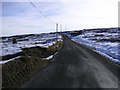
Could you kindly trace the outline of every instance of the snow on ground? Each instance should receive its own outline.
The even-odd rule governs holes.
[[[52,59],[54,55],[50,55],[49,57],[45,58],[42,59],[48,60]]]
[[[45,58],[42,59],[44,60],[49,60],[53,58],[53,56],[57,54],[59,52],[54,53],[54,54],[49,56]]]
[[[120,36],[118,34],[120,31],[120,30],[116,28],[117,29],[112,29],[104,30],[106,31],[102,32],[101,33],[102,29],[98,30],[100,29],[96,30],[88,30],[84,31],[83,29],[83,34],[76,36],[72,36],[68,33],[67,35],[74,41],[81,44],[84,44],[91,48],[94,48],[96,51],[97,52],[109,58],[115,62],[120,63],[120,53],[119,48],[120,50],[120,43],[119,45],[120,40]]]
[[[4,55],[14,54],[22,51],[23,48],[27,48],[39,46],[48,48],[50,46],[56,42],[56,34],[49,34],[45,33],[43,34],[38,34],[26,35],[16,36],[17,44],[12,44],[12,37],[6,37],[2,38],[2,42],[0,42],[0,47],[1,45],[0,52],[3,52],[1,53],[0,54],[0,56],[6,56]],[[57,40],[60,41],[62,40],[62,36],[61,35],[57,35]]]
[[[21,57],[22,56],[19,56],[8,60],[0,61],[0,64],[4,64],[8,62],[12,61]]]

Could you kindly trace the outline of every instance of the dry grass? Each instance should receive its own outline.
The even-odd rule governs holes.
[[[35,74],[36,72],[45,67],[50,63],[50,60],[42,60],[43,57],[47,57],[51,55],[52,54],[53,54],[61,48],[62,44],[62,42],[60,41],[58,42],[57,42],[51,46],[47,49],[47,48],[38,47],[28,48],[23,49],[22,53],[24,53],[24,56],[21,57],[17,59],[2,65],[2,72],[3,70],[2,77],[3,80],[2,84],[4,85],[1,85],[5,88],[14,88],[18,87],[21,83],[23,83]]]

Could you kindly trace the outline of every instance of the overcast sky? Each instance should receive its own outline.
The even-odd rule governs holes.
[[[43,2],[43,0],[29,0],[32,1],[48,18],[54,22],[54,23],[52,23],[45,18],[44,16],[39,13],[37,9],[32,6],[28,1],[16,0],[3,0],[2,3],[2,14],[0,17],[2,17],[2,34],[3,36],[8,35],[24,34],[31,33],[37,33],[50,32],[54,32],[55,30],[55,23],[59,23],[59,25],[62,24],[63,31],[64,30],[77,30],[93,28],[100,28],[113,27],[117,27],[118,25],[118,1],[120,0],[56,0],[58,1],[52,0],[47,0]]]

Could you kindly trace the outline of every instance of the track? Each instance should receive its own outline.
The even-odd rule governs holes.
[[[49,66],[42,70],[41,70],[29,80],[22,85],[21,88],[118,88],[119,86],[119,80],[118,75],[120,71],[119,66],[115,64],[106,58],[102,56],[90,49],[85,46],[78,44],[69,39],[67,36],[63,35],[63,45],[60,51],[54,56],[53,61]]]

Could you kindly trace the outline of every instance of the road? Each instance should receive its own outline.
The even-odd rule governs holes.
[[[94,51],[87,47],[76,43],[71,40],[67,36],[63,35],[63,45],[56,55],[53,57],[53,61],[49,66],[42,70],[41,70],[36,74],[29,80],[25,82],[25,83],[21,85],[21,88],[118,88],[119,86],[119,77],[120,70],[119,66],[115,64],[103,56],[100,55]]]

